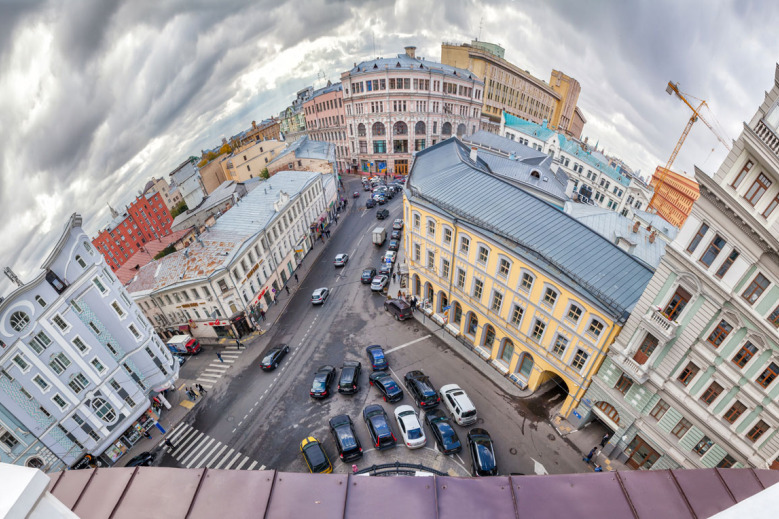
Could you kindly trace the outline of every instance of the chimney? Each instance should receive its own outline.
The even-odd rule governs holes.
[[[477,162],[477,158],[478,156],[476,147],[471,147],[470,156],[470,158],[473,162]]]
[[[257,129],[257,126],[256,121],[252,121],[252,127],[253,129]]]
[[[654,231],[650,234],[649,239],[649,243],[654,243],[656,236],[656,231]]]
[[[640,228],[641,224],[637,220],[634,224],[632,231],[633,233],[637,233]]]
[[[410,58],[415,59],[415,53],[416,47],[414,46],[405,46],[404,49],[406,53]]]

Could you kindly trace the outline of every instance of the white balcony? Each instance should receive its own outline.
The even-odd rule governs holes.
[[[614,363],[618,365],[627,375],[637,383],[642,384],[649,378],[649,362],[640,364],[629,355],[616,341],[610,348],[609,355]]]
[[[678,323],[669,319],[659,310],[655,308],[651,308],[644,316],[644,319],[647,324],[650,331],[663,343],[667,342],[675,338],[677,329],[679,325]]]

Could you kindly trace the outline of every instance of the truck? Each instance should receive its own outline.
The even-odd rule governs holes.
[[[166,345],[172,353],[193,355],[198,354],[201,350],[201,346],[199,342],[188,334],[180,334],[172,337],[167,340]]]
[[[375,245],[379,246],[383,245],[386,239],[386,230],[382,227],[376,227],[372,232],[372,240]]]

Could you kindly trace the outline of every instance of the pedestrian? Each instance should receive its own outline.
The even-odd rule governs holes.
[[[356,474],[358,470],[358,468],[356,464],[353,464],[352,466],[352,470],[353,474]]]
[[[608,433],[606,433],[602,438],[600,443],[600,447],[603,447],[607,443],[610,438],[610,434]]]
[[[295,272],[294,277],[296,282],[299,282],[298,276]]]
[[[150,433],[146,430],[144,430],[142,434],[143,434],[144,437],[148,439],[152,439],[152,437]]]
[[[287,294],[289,295],[290,293],[288,286],[286,286],[284,287]]]
[[[163,443],[167,446],[172,450],[175,450],[175,446],[174,445],[168,438],[164,438]]]
[[[235,340],[237,349],[240,349],[241,346],[243,346],[241,342],[237,339]]]
[[[202,394],[207,394],[207,392],[201,384],[197,383],[195,385],[198,391]]]
[[[261,318],[264,322],[265,320],[265,311],[263,310],[260,311]]]
[[[394,271],[392,274],[392,281],[395,282],[396,278],[396,274]]]
[[[601,465],[595,464],[594,468],[594,472],[602,472],[603,470]]]
[[[591,451],[583,458],[583,462],[584,461],[589,464],[591,461],[597,450],[597,446],[593,447]]]
[[[224,363],[224,360],[223,360],[220,352],[216,352],[216,354],[220,362]]]

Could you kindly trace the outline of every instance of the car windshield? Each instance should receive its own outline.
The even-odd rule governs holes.
[[[338,435],[339,440],[344,450],[348,450],[357,446],[356,440],[350,429],[347,425],[337,427],[336,431]]]
[[[417,428],[416,429],[412,429],[408,430],[407,434],[409,439],[419,439],[423,437],[423,433],[422,433],[421,429]]]
[[[321,448],[318,444],[310,444],[305,448],[304,452],[310,463],[312,467],[316,468],[317,467],[324,464],[326,459],[324,454]]]
[[[424,382],[419,381],[419,389],[423,396],[427,398],[436,396],[436,392],[435,391],[432,387]]]
[[[274,355],[270,354],[266,356],[262,361],[263,364],[269,364],[272,362],[273,356]]]
[[[385,388],[388,393],[392,393],[398,391],[398,387],[396,383],[392,380],[385,380],[384,382],[383,380],[384,386]]]
[[[382,435],[386,435],[390,433],[388,425],[386,421],[382,416],[377,416],[372,419],[377,434]]]
[[[345,382],[351,381],[354,375],[354,369],[356,368],[348,367],[344,367],[342,370],[341,377],[340,381],[347,381]]]
[[[478,452],[480,461],[481,461],[482,469],[487,470],[491,470],[495,464],[493,455],[491,450],[488,446],[483,443],[477,443],[476,447]]]
[[[372,351],[373,359],[377,361],[384,360],[384,353],[382,350],[376,349]]]
[[[316,391],[321,391],[325,389],[325,385],[326,377],[325,375],[317,375],[314,379],[312,386],[312,389]]]

